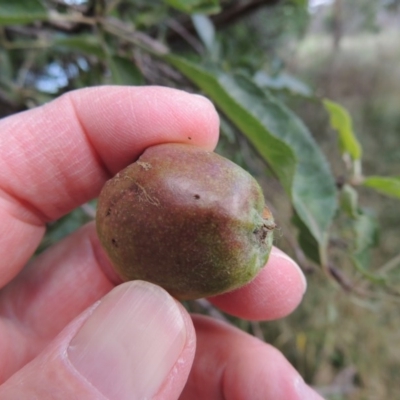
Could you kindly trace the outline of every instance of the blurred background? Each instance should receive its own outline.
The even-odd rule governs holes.
[[[207,94],[215,101],[221,112],[221,138],[217,151],[249,170],[260,182],[279,225],[274,243],[296,258],[307,276],[308,290],[301,306],[288,318],[271,322],[250,322],[229,317],[212,308],[206,301],[187,303],[188,309],[226,319],[239,327],[279,348],[306,380],[327,399],[340,400],[400,399],[400,318],[399,314],[400,272],[399,234],[400,162],[400,0],[171,0],[150,2],[143,0],[0,0],[0,117],[6,116],[44,103],[68,91],[83,87],[105,84],[139,85],[159,84]],[[211,90],[208,80],[222,72],[227,76],[245,75],[266,96],[285,111],[290,121],[301,121],[301,130],[309,132],[317,149],[329,163],[329,172],[335,187],[334,214],[325,230],[328,240],[318,244],[307,229],[307,221],[297,222],[294,201],[280,178],[279,170],[246,131],[246,123],[254,122],[246,113],[242,125],[233,119],[221,93],[234,95],[228,89]],[[96,199],[57,221],[51,222],[38,253],[94,217]],[[203,69],[190,72],[167,57],[171,53],[190,63],[197,63]],[[339,114],[332,114],[324,102],[327,98],[340,106]],[[379,176],[378,183],[365,185],[364,177]],[[335,124],[334,117],[340,115],[342,119]]]

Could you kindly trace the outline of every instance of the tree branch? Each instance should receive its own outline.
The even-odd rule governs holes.
[[[216,27],[223,27],[227,25],[235,22],[239,19],[244,17],[256,11],[261,7],[277,5],[281,0],[250,0],[252,1],[240,2],[231,2],[235,4],[226,7],[222,12],[216,15],[211,17]]]
[[[275,6],[282,1],[280,0],[256,0],[240,1],[234,0],[225,5],[220,13],[217,14],[210,17],[216,28],[219,29],[223,28],[235,22],[239,19],[241,19],[263,7]],[[191,20],[187,15],[180,18],[177,18],[178,22],[182,29],[191,34],[195,34],[195,30]],[[174,30],[170,30],[167,34],[167,42],[173,42],[180,41],[182,38],[180,34]]]

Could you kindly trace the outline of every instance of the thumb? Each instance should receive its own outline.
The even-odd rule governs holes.
[[[110,400],[141,399],[177,399],[185,385],[193,360],[195,348],[195,338],[193,325],[189,316],[181,305],[162,289],[152,284],[140,281],[135,281],[122,284],[115,288],[101,300],[66,327],[56,339],[36,358],[16,373],[0,387],[0,398],[6,400],[39,398],[44,400],[51,399],[106,399]]]

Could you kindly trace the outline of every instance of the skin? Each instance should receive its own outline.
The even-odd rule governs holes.
[[[213,152],[205,151],[197,146],[173,143],[151,147],[140,156],[139,160],[120,172],[103,187],[97,203],[96,223],[98,236],[117,272],[123,280],[143,279],[158,284],[179,300],[202,298],[228,292],[244,285],[254,278],[266,263],[272,246],[272,232],[274,224],[270,212],[265,206],[262,191],[255,179],[240,167]],[[200,267],[188,271],[188,263]]]
[[[81,204],[98,195],[105,181],[136,159],[148,147],[159,143],[176,142],[190,143],[212,150],[218,141],[218,116],[209,100],[180,91],[158,87],[101,87],[72,92],[44,106],[0,120],[0,327],[0,399],[36,398],[47,399],[109,399],[142,398],[146,387],[139,393],[134,386],[115,395],[115,386],[92,376],[109,376],[121,364],[124,354],[95,352],[95,365],[86,360],[83,367],[73,350],[83,343],[88,350],[110,328],[101,326],[102,319],[112,317],[116,327],[125,321],[127,332],[117,332],[106,339],[107,349],[118,348],[119,336],[138,334],[134,323],[129,323],[127,316],[143,298],[147,300],[145,312],[136,312],[135,317],[145,327],[152,327],[145,321],[159,309],[171,314],[177,339],[171,345],[175,352],[171,362],[148,398],[159,399],[260,399],[309,400],[321,398],[304,384],[298,374],[276,349],[228,325],[202,316],[190,316],[181,305],[156,286],[131,282],[120,285],[99,243],[93,222],[86,225],[31,261],[31,257],[43,237],[46,222],[56,220]],[[220,309],[243,318],[265,320],[284,317],[294,310],[301,300],[305,289],[305,280],[297,266],[279,250],[274,249],[268,264],[252,283],[234,292],[209,299]],[[126,360],[139,387],[145,366],[157,368],[161,359],[148,360],[151,354],[145,353],[138,367],[132,359]],[[153,329],[143,333],[156,343],[169,333],[169,320],[160,333]],[[134,340],[124,344],[124,352],[140,351],[141,344]]]

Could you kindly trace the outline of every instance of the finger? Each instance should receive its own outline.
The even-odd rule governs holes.
[[[0,361],[7,367],[0,370],[0,383],[33,358],[73,319],[88,307],[110,291],[114,286],[114,277],[111,268],[102,250],[96,234],[94,223],[89,223],[53,246],[34,259],[21,273],[0,291],[0,330],[3,340],[0,340]]]
[[[93,399],[125,400],[136,399],[172,400],[178,398],[185,383],[192,363],[195,349],[195,336],[190,318],[181,305],[159,287],[148,283],[137,281],[123,284],[114,289],[95,306],[86,311],[63,330],[61,334],[36,358],[15,374],[0,387],[0,399],[80,399],[84,400]]]
[[[301,270],[295,262],[284,253],[278,249],[274,247],[271,252],[267,265],[263,268],[253,281],[243,287],[232,292],[210,298],[209,300],[220,309],[230,314],[241,318],[253,320],[271,320],[284,317],[292,312],[300,303],[306,289],[306,280]]]
[[[0,236],[2,240],[0,254],[0,287],[10,280],[28,260],[40,241],[44,231],[44,222],[58,218],[77,206],[96,196],[107,179],[139,156],[145,148],[162,142],[180,142],[189,143],[213,150],[218,138],[218,115],[210,102],[203,97],[172,89],[157,87],[100,87],[71,92],[44,106],[3,119],[0,123],[0,210]]]
[[[245,399],[260,400],[322,400],[322,398],[308,386],[281,353],[271,346],[227,324],[202,316],[193,316],[193,320],[197,337],[196,353],[194,363],[188,381],[179,400],[241,400]]]

